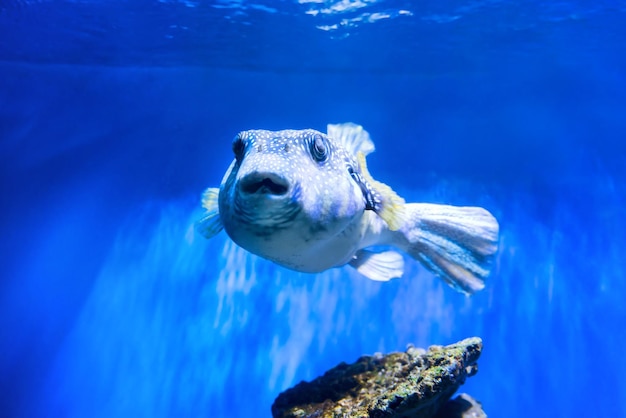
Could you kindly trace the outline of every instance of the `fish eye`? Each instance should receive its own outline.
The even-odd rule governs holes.
[[[237,160],[240,160],[243,156],[245,149],[245,143],[242,134],[238,134],[233,141],[232,146],[233,151]]]
[[[328,157],[329,150],[327,144],[322,135],[316,133],[312,138],[310,145],[311,150],[311,154],[316,162],[324,162]]]

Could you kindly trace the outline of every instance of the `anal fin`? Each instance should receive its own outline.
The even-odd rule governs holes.
[[[378,253],[366,250],[358,250],[354,257],[348,264],[356,269],[362,275],[372,280],[379,281],[388,281],[394,278],[398,278],[402,276],[404,271],[404,261],[403,257],[400,253],[393,251],[387,251]]]

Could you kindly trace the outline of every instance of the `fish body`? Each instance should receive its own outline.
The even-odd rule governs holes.
[[[208,239],[223,229],[234,242],[246,250],[293,270],[314,273],[348,264],[370,279],[383,281],[402,276],[404,268],[403,252],[418,260],[456,289],[468,293],[482,289],[497,247],[498,225],[494,217],[482,208],[412,203],[406,203],[388,186],[373,179],[367,170],[365,156],[375,149],[368,133],[358,124],[329,125],[327,134],[312,129],[275,131],[251,130],[238,133],[232,144],[235,158],[226,172],[220,187],[206,189],[203,199],[204,215],[197,224],[197,229]],[[380,246],[396,247],[390,251],[372,252],[367,247]]]

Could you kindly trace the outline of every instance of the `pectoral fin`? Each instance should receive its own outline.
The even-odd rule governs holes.
[[[223,226],[220,219],[218,202],[219,190],[218,188],[207,188],[203,195],[202,205],[206,211],[205,212],[201,219],[196,222],[196,228],[198,232],[208,239],[218,234],[223,228]]]
[[[387,185],[374,179],[368,171],[365,156],[361,151],[356,155],[360,170],[360,174],[361,188],[364,192],[366,203],[366,209],[375,211],[387,224],[390,230],[395,231],[401,228],[405,221],[405,201],[399,196]]]
[[[394,251],[387,251],[378,253],[366,250],[358,250],[354,257],[348,264],[353,267],[364,276],[372,280],[379,281],[387,281],[391,279],[401,277],[404,271],[404,260],[401,254]]]

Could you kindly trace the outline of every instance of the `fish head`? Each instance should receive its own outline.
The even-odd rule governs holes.
[[[351,175],[358,163],[336,142],[323,133],[311,129],[277,131],[251,130],[238,133],[233,142],[234,159],[222,182],[219,195],[219,212],[226,231],[233,240],[241,246],[253,252],[259,238],[270,239],[304,240],[317,242],[336,235],[363,214],[365,203],[362,191]]]

